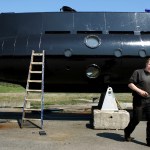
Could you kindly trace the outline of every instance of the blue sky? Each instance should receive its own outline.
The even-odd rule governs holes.
[[[58,12],[62,6],[69,6],[73,8],[78,11],[83,12],[87,12],[91,11],[98,12],[102,11],[102,12],[106,11],[123,12],[144,12],[146,8],[147,9],[150,9],[150,0],[0,0],[0,12]]]

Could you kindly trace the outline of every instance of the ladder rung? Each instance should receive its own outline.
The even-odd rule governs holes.
[[[33,53],[33,56],[43,56],[43,53]]]
[[[36,65],[42,65],[44,63],[42,62],[31,62],[31,64]]]
[[[41,111],[41,109],[35,109],[25,108],[24,111]]]
[[[40,103],[41,99],[26,99],[26,101],[39,101]]]
[[[41,83],[43,81],[41,80],[28,80],[28,82],[32,82]]]
[[[30,118],[23,118],[21,119],[25,120],[38,121],[42,119]]]
[[[39,74],[37,73],[42,73],[42,71],[30,71],[30,73],[34,73],[37,74],[35,73]]]
[[[42,92],[42,90],[29,89],[27,89],[27,92]]]

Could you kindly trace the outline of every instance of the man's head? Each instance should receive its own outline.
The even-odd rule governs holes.
[[[150,58],[148,58],[146,62],[145,70],[149,72],[150,74]]]

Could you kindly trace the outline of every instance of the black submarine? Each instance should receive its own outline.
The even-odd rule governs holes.
[[[106,91],[107,87],[111,86],[115,92],[128,92],[128,80],[134,69],[143,68],[146,60],[150,55],[150,13],[146,12],[86,12],[65,11],[61,12],[45,12],[23,13],[0,13],[0,81],[2,81],[19,84],[26,88],[27,79],[32,49],[36,52],[41,52],[45,49],[45,91],[66,92],[102,92]]]

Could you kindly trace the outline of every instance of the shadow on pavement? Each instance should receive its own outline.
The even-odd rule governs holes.
[[[98,133],[97,136],[110,139],[113,140],[121,142],[128,142],[124,140],[124,136],[116,133],[105,132],[103,133]],[[130,141],[137,144],[146,146],[146,143],[141,142],[134,139],[133,141]]]
[[[76,113],[69,112],[69,113],[58,110],[44,110],[43,121],[46,120],[55,120],[72,121],[89,121],[89,124],[92,117],[93,116],[89,113],[85,113],[79,112],[81,113],[74,112]],[[19,127],[21,128],[22,112],[22,111],[17,109],[15,110],[17,111],[13,110],[6,109],[0,112],[0,124],[6,123],[10,121],[17,121]],[[31,112],[26,112],[26,118],[39,119],[40,119],[41,115],[41,113],[36,111],[29,111]],[[40,126],[33,122],[35,121],[25,121],[23,126],[25,127],[34,128],[40,128]],[[41,122],[37,123],[39,124]]]
[[[119,134],[115,133],[105,132],[103,133],[98,133],[97,136],[110,139],[117,141],[119,141],[123,142],[124,140],[123,136]]]
[[[76,113],[78,112],[74,113],[68,112],[70,113],[59,111],[44,111],[44,119],[42,120],[69,120],[73,121],[73,120],[77,121],[84,120],[90,120],[92,117],[93,116],[89,113],[81,113],[83,112]],[[7,111],[5,110],[0,112],[0,121],[1,119],[12,120],[20,120],[22,117],[22,112],[20,111]],[[34,111],[33,111],[26,113],[26,115],[27,119],[28,117],[35,118],[40,118],[40,112]]]
[[[146,146],[146,143],[141,142],[136,140],[131,141],[137,144]]]

